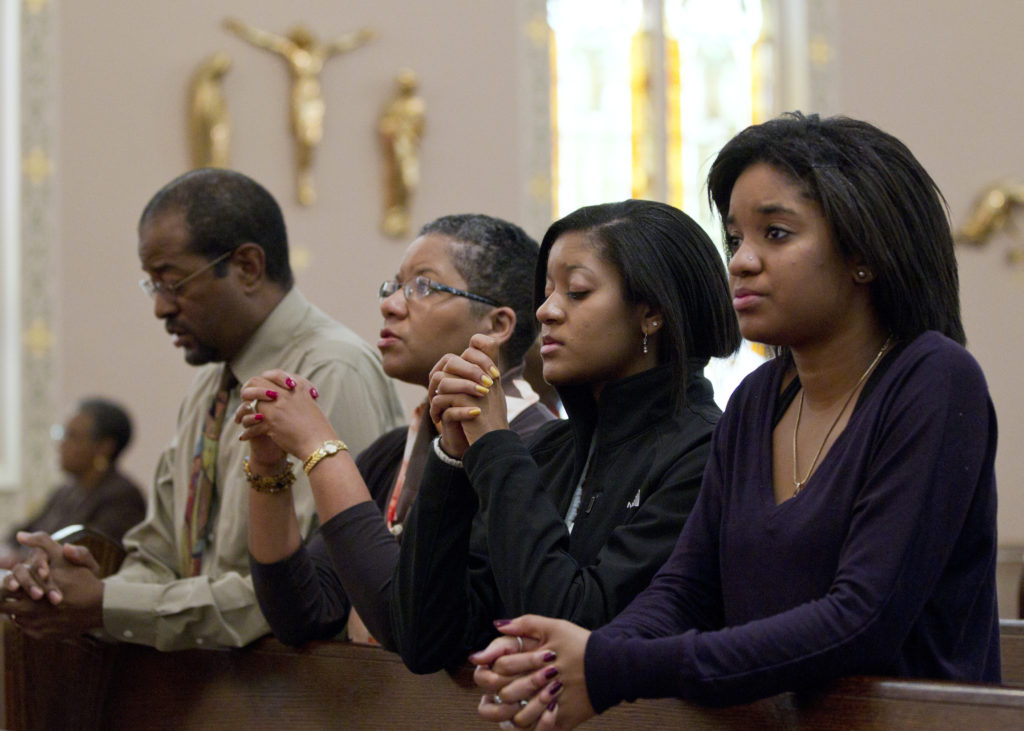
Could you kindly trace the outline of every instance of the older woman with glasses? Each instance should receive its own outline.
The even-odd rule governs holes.
[[[236,420],[250,427],[245,436],[251,444],[250,551],[254,584],[263,611],[278,639],[292,645],[335,636],[348,625],[349,637],[391,645],[386,591],[398,557],[398,544],[437,428],[426,416],[426,404],[415,408],[408,426],[388,432],[353,460],[315,403],[316,389],[297,376],[277,371],[247,386]],[[525,436],[553,417],[538,401],[522,377],[522,358],[536,337],[537,323],[532,313],[531,282],[539,246],[517,226],[483,215],[452,215],[427,224],[407,250],[395,279],[381,283],[378,293],[384,323],[378,344],[385,372],[393,378],[426,387],[432,366],[448,351],[461,351],[474,333],[486,333],[500,344],[501,380],[514,429]],[[301,543],[289,492],[261,491],[262,476],[279,474],[288,453],[302,460],[310,478],[322,527],[305,546]]]
[[[68,526],[79,524],[98,531],[119,542],[125,532],[145,517],[145,499],[137,484],[118,469],[118,459],[131,440],[132,427],[129,415],[120,405],[103,398],[90,398],[81,400],[65,425],[53,427],[52,434],[58,445],[60,467],[68,476],[68,482],[51,494],[40,511],[10,532],[5,545],[0,546],[0,567],[9,568],[26,554],[16,540],[17,533],[43,531],[51,533]]]

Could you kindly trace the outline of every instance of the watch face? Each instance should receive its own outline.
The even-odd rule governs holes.
[[[324,448],[325,452],[332,455],[338,452],[338,445],[331,443],[325,445]]]

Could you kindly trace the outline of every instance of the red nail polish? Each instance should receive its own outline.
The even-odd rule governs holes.
[[[319,393],[315,387],[311,387],[310,390],[310,395],[311,395],[313,399],[317,399],[319,397]]]
[[[555,681],[549,688],[549,694],[552,695],[559,693],[563,686],[562,681]]]
[[[286,378],[285,383],[286,387],[290,389],[294,389],[296,385],[296,382],[291,377],[287,377],[289,378]]]
[[[493,621],[494,627],[499,628],[505,626],[511,623],[511,620],[505,619],[498,619]]]
[[[543,662],[551,662],[556,659],[557,656],[554,650],[550,650],[544,654],[542,658]]]
[[[276,399],[278,397],[278,393],[276,391],[267,389],[265,393],[267,397],[271,399],[272,400]]]
[[[255,421],[260,422],[264,419],[264,414],[260,413],[255,413],[253,417]]]
[[[544,678],[549,680],[558,674],[559,670],[553,666],[547,669],[544,674]]]

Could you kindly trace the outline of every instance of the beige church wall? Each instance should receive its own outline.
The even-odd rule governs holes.
[[[1024,50],[1019,37],[1024,24],[1024,4],[1018,0],[902,0],[846,0],[840,4],[839,49],[841,112],[870,120],[903,140],[917,155],[946,196],[955,225],[964,222],[975,196],[988,184],[1006,178],[1024,179],[1024,96],[1020,92],[1019,74],[1024,67]],[[999,594],[1004,615],[1016,608],[1015,581],[1020,572],[1021,546],[1024,542],[1024,395],[1019,376],[1024,358],[1024,302],[1024,264],[1008,265],[1005,252],[1012,246],[1024,246],[1024,235],[1018,226],[1016,233],[1000,233],[983,249],[958,249],[963,315],[969,348],[985,371],[999,420],[997,467],[1002,584]]]
[[[173,431],[179,399],[194,374],[152,315],[152,304],[139,292],[135,226],[141,207],[158,187],[188,167],[185,113],[187,80],[198,63],[216,50],[228,52],[234,64],[224,82],[234,129],[232,165],[264,183],[282,204],[292,240],[298,285],[309,297],[374,343],[380,323],[374,292],[378,281],[393,275],[407,241],[388,239],[379,233],[382,175],[374,125],[381,107],[392,94],[394,74],[406,65],[419,73],[428,122],[421,153],[423,183],[412,204],[413,227],[450,211],[478,211],[518,219],[528,185],[521,145],[532,107],[523,104],[519,42],[525,27],[518,0],[434,0],[426,4],[388,0],[310,0],[288,3],[272,0],[65,0],[55,3],[58,39],[58,140],[54,163],[59,204],[56,278],[61,295],[56,326],[58,402],[65,404],[92,392],[116,396],[134,412],[139,436],[124,460],[128,471],[147,484],[159,453]],[[834,38],[839,80],[835,110],[872,121],[906,141],[946,193],[954,223],[963,221],[977,192],[996,179],[1024,176],[1024,152],[1020,128],[1024,103],[1014,76],[1024,65],[1018,30],[1024,27],[1024,3],[1014,0],[838,0]],[[1024,544],[1023,392],[1013,378],[1024,353],[1019,335],[1024,268],[1006,266],[1005,250],[1024,243],[1024,234],[1003,233],[984,249],[959,250],[963,309],[970,348],[985,369],[999,417],[1000,540],[1006,559]],[[313,170],[320,200],[312,209],[296,204],[288,116],[289,76],[281,60],[230,35],[219,25],[225,16],[237,16],[258,27],[283,33],[302,20],[323,40],[368,25],[380,36],[364,47],[328,62],[321,77],[326,105],[325,132]],[[404,387],[402,396],[410,406],[421,392]]]
[[[59,231],[61,296],[59,329],[61,404],[91,393],[113,394],[127,405],[136,419],[137,439],[124,459],[127,470],[148,485],[160,451],[173,433],[179,400],[194,374],[152,313],[152,303],[140,292],[135,226],[143,205],[160,186],[189,167],[184,119],[188,76],[202,59],[219,49],[230,54],[234,65],[223,82],[233,126],[232,166],[260,180],[282,204],[289,231],[298,285],[309,298],[374,344],[380,327],[375,287],[394,274],[409,237],[391,240],[379,233],[382,172],[374,122],[393,92],[397,69],[408,66],[418,72],[428,114],[421,154],[422,185],[412,204],[413,228],[445,213],[472,211],[516,219],[521,189],[516,143],[516,4],[491,0],[434,0],[428,3],[370,0],[288,2],[223,0],[69,0],[58,4],[60,140],[56,163],[60,197]],[[295,199],[293,151],[288,124],[289,75],[281,58],[247,44],[220,28],[225,16],[236,16],[255,26],[283,34],[302,21],[323,41],[368,25],[380,36],[360,49],[328,61],[321,76],[326,109],[324,138],[316,153],[314,175],[320,200],[311,208],[300,207]],[[411,405],[423,392],[406,386],[402,398]]]

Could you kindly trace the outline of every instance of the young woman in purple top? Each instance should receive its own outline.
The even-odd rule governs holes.
[[[967,352],[959,313],[957,268],[943,199],[929,175],[900,141],[863,121],[793,114],[746,129],[723,148],[709,174],[709,195],[723,218],[734,306],[745,338],[775,346],[777,356],[749,376],[735,392],[715,433],[699,499],[671,557],[645,590],[613,621],[592,633],[566,621],[529,615],[496,624],[505,635],[474,656],[477,683],[487,691],[479,707],[483,718],[522,727],[569,728],[623,700],[669,695],[711,704],[739,703],[789,690],[806,689],[843,675],[863,674],[999,682],[1000,674],[995,578],[995,414],[980,367]]]

